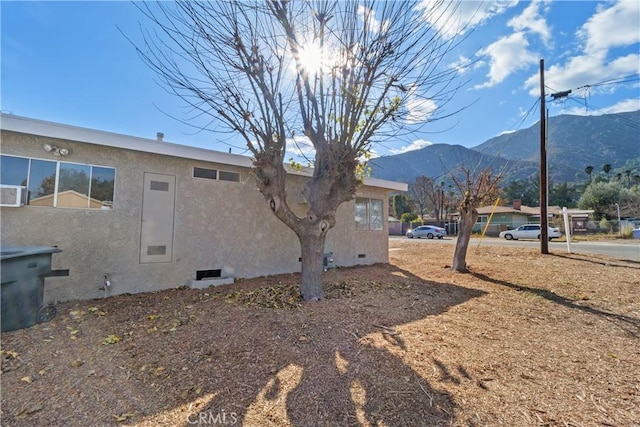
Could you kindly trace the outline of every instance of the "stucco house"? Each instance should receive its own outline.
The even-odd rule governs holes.
[[[523,205],[516,199],[512,206],[485,206],[478,208],[478,220],[474,228],[474,232],[481,232],[485,226],[493,212],[489,228],[487,232],[495,234],[502,230],[509,228],[516,228],[521,225],[529,223],[540,223],[540,208]]]
[[[473,233],[480,233],[486,228],[487,235],[492,235],[496,236],[503,230],[516,228],[521,225],[529,223],[540,223],[540,207],[531,207],[521,204],[519,199],[514,201],[512,206],[485,206],[477,208],[478,214],[478,219],[473,229]],[[548,209],[548,214],[550,221],[553,219],[553,213],[561,211],[558,206],[550,207]],[[459,212],[452,215],[452,221],[459,221]],[[486,227],[490,217],[491,219],[488,227]]]
[[[486,231],[487,235],[498,235],[500,231],[517,228],[521,225],[529,223],[540,223],[540,207],[530,207],[522,204],[516,199],[511,206],[484,206],[477,209],[479,214],[478,219],[473,229],[474,233],[480,233],[485,228],[490,217],[491,219]],[[586,231],[586,223],[589,214],[594,212],[590,210],[568,209],[568,212],[572,234],[578,232],[582,232]],[[548,206],[547,211],[549,225],[559,227],[565,232],[564,228],[562,208],[558,206]]]
[[[45,288],[45,302],[101,298],[105,275],[111,284],[109,294],[147,292],[182,286],[202,287],[213,281],[231,282],[235,279],[301,271],[300,248],[296,235],[275,217],[257,188],[250,173],[252,162],[250,157],[165,142],[161,139],[146,139],[4,114],[0,117],[2,206],[1,211],[1,246],[28,245],[58,246],[63,251],[53,256],[53,269],[69,269],[69,277],[47,277]],[[328,235],[326,247],[338,267],[388,262],[388,192],[407,190],[407,184],[367,178],[353,201],[343,204],[337,212],[337,225]],[[306,204],[301,194],[310,171],[290,171],[288,187],[289,202],[300,216],[306,213]],[[26,192],[25,205],[11,208],[8,200],[16,189]]]

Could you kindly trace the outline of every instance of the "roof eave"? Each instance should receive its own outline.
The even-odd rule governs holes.
[[[143,138],[46,121],[8,114],[0,114],[0,129],[22,133],[68,140],[110,147],[205,161],[249,168],[253,167],[253,161],[251,157],[183,145],[169,142]],[[366,178],[363,185],[381,188],[393,191],[408,192],[408,185],[404,183],[384,180],[375,178]],[[312,177],[313,168],[304,167],[298,170],[285,164],[288,173]]]

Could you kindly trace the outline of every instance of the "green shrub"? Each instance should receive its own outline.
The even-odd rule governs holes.
[[[410,223],[416,220],[417,219],[417,215],[414,213],[410,212],[405,212],[407,213],[403,213],[399,220],[403,223]]]
[[[599,223],[599,228],[608,232],[611,232],[612,226],[610,222],[610,221],[603,217]]]
[[[622,238],[626,239],[630,239],[633,238],[633,226],[629,225],[628,225],[621,228],[621,234]]]

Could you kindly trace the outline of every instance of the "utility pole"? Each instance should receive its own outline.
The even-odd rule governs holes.
[[[545,112],[546,108],[545,101],[544,70],[544,59],[540,59],[540,95],[541,99],[540,122],[540,183],[539,187],[540,193],[540,248],[542,254],[548,254],[548,214],[547,187],[548,183],[547,178],[547,163],[546,140],[546,117]]]

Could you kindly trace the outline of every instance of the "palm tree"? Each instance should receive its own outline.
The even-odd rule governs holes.
[[[607,181],[609,181],[609,173],[611,172],[612,168],[611,164],[605,164],[602,169],[603,171],[607,176]]]
[[[625,170],[625,174],[627,179],[627,185],[630,189],[631,185],[631,175],[632,171],[630,170]]]
[[[587,166],[585,169],[585,173],[589,175],[589,181],[591,184],[592,180],[592,173],[594,169],[594,167],[592,166]]]

